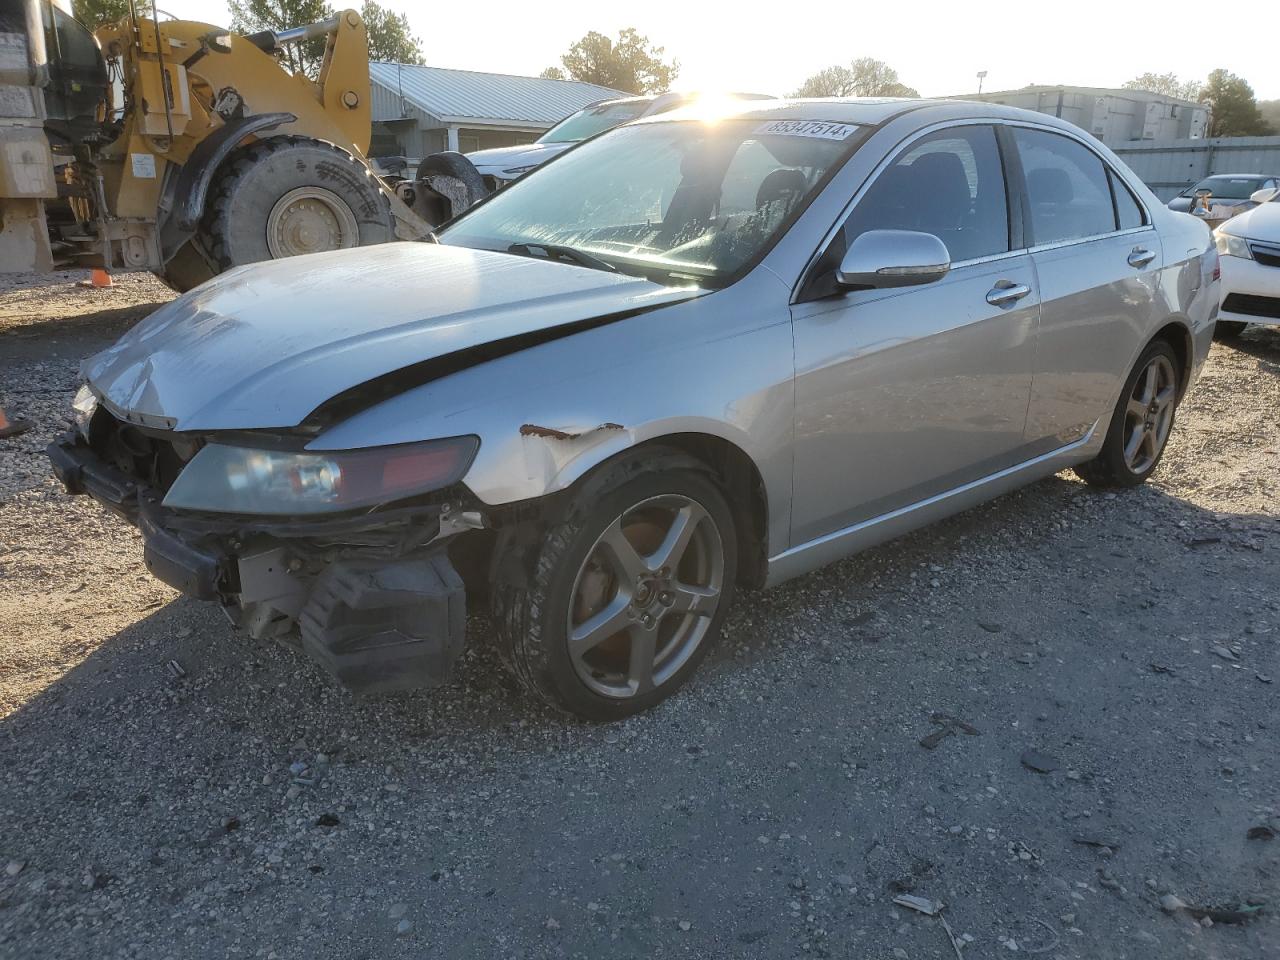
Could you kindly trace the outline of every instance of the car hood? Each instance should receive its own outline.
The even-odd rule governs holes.
[[[508,254],[426,243],[393,243],[254,264],[229,271],[157,310],[108,349],[84,362],[81,373],[111,410],[137,423],[177,430],[284,428],[299,425],[318,406],[343,391],[405,367],[497,341],[690,298],[702,290],[668,287],[630,276]]]
[[[1261,204],[1248,211],[1230,219],[1219,228],[1224,232],[1236,236],[1273,243],[1280,243],[1280,202],[1273,201]]]
[[[510,147],[488,149],[467,153],[467,157],[480,171],[488,173],[501,173],[507,170],[541,164],[569,148],[573,143],[535,143]]]

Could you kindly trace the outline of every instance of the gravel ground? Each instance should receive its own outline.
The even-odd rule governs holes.
[[[170,295],[150,278],[130,277],[109,293],[23,278],[0,290],[0,406],[38,421],[32,433],[0,444],[0,956],[30,958],[696,957],[987,958],[1023,953],[1065,958],[1280,957],[1280,819],[1276,700],[1280,663],[1280,332],[1254,329],[1233,347],[1216,346],[1154,482],[1136,491],[1102,495],[1063,474],[917,534],[739,603],[722,644],[687,691],[651,713],[613,726],[590,726],[552,715],[513,689],[477,620],[456,682],[430,693],[356,702],[300,657],[234,633],[215,608],[181,598],[144,574],[137,535],[87,501],[62,496],[39,455],[68,408],[79,362]],[[1245,923],[1201,921],[1160,907],[1169,894],[1202,907],[1271,902]],[[941,920],[892,903],[901,892],[945,901]],[[971,724],[925,750],[935,713]]]

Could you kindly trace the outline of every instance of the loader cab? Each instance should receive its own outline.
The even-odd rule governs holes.
[[[42,35],[35,43],[28,39],[28,48],[37,85],[43,86],[46,116],[45,127],[52,140],[74,144],[96,139],[102,128],[100,108],[107,100],[109,79],[106,63],[92,31],[75,19],[71,12],[69,0],[0,0],[0,4],[19,4],[25,8],[23,19],[26,24],[39,24]]]

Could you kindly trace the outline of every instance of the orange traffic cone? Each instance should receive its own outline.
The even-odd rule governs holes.
[[[96,289],[110,288],[114,286],[114,282],[112,278],[104,269],[98,268],[93,268],[90,280],[84,281],[80,281],[79,285],[85,287],[90,287]]]
[[[2,408],[0,408],[0,439],[3,439],[19,435],[30,429],[32,425],[30,421],[26,420],[17,420],[11,421],[7,416]]]

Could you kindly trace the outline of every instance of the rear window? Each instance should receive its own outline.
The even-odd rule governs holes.
[[[650,101],[636,101],[617,104],[606,104],[587,108],[565,119],[539,138],[538,143],[555,143],[578,142],[640,117],[649,105]]]
[[[1261,188],[1263,179],[1259,177],[1222,177],[1214,176],[1201,181],[1194,186],[1189,194],[1193,196],[1198,190],[1209,190],[1215,198],[1224,199],[1248,199],[1252,193]]]

